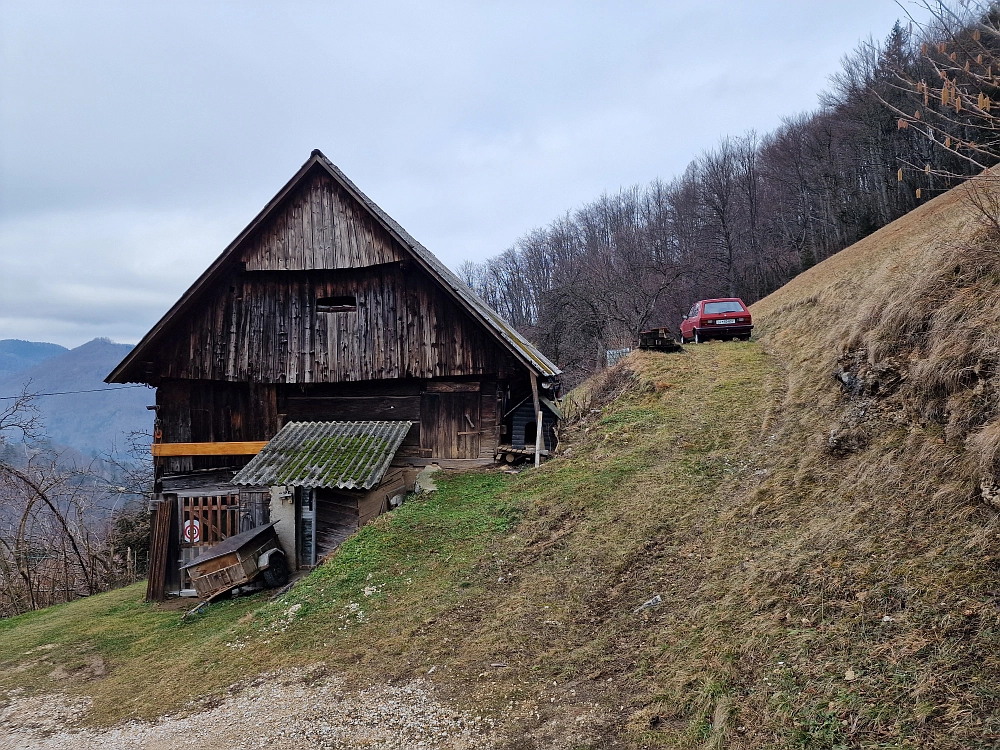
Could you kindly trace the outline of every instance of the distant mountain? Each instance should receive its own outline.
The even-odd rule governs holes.
[[[0,375],[0,396],[16,395],[30,378],[30,390],[36,393],[51,393],[78,392],[64,395],[42,396],[36,401],[43,416],[46,436],[54,443],[72,447],[86,455],[101,454],[110,450],[114,443],[119,451],[126,447],[125,436],[131,431],[141,430],[151,432],[154,415],[144,407],[155,402],[154,392],[146,387],[126,388],[106,384],[102,381],[131,349],[132,345],[118,344],[106,339],[96,339],[72,350],[56,347],[62,351],[44,359],[39,363],[11,374]],[[35,346],[56,346],[44,344]]]
[[[0,379],[34,366],[51,357],[68,351],[67,348],[52,343],[34,342],[15,339],[0,340]]]

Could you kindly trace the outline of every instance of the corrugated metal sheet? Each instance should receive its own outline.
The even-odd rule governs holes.
[[[370,489],[378,484],[412,424],[408,421],[356,421],[352,422],[293,422],[286,424],[258,455],[232,479],[232,484],[258,486],[293,486],[312,488]]]

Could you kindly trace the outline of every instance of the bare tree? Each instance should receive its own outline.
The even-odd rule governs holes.
[[[0,456],[0,616],[11,615],[92,594],[135,580],[143,571],[138,563],[149,533],[145,505],[127,502],[147,491],[149,474],[140,462],[122,461],[117,465],[99,459],[86,466],[78,466],[40,440],[42,431],[34,397],[27,388],[0,412],[0,439],[6,448]]]
[[[921,53],[923,43],[898,23],[882,42],[867,41],[846,57],[817,111],[787,118],[774,133],[731,136],[693,161],[679,178],[625,188],[602,196],[521,237],[508,250],[462,271],[468,282],[509,321],[569,372],[569,384],[601,365],[605,349],[631,345],[643,326],[675,324],[698,298],[738,295],[751,304],[803,271],[913,209],[933,191],[945,190],[974,173],[987,161],[969,159],[968,135],[945,142],[952,150],[939,148],[939,131],[931,129],[933,144],[923,129],[928,117],[915,115],[914,96],[940,110],[934,100],[946,89],[948,125],[968,125],[953,110],[1000,116],[988,97],[1000,96],[1000,90],[976,92],[961,82],[978,70],[987,82],[995,81],[985,51],[964,60],[952,45],[939,54],[937,43],[926,50],[939,64],[935,69]],[[967,13],[950,16],[952,37],[1000,49],[983,28],[961,26],[980,17]],[[929,89],[921,83],[939,69],[945,76]],[[1000,221],[1000,215],[985,193],[980,202]],[[985,22],[996,38],[997,22],[991,14]],[[923,35],[945,34],[943,22]],[[989,142],[981,137],[974,145],[983,151]]]
[[[994,166],[1000,158],[1000,5],[991,1],[952,3],[923,0],[919,3],[931,20],[917,25],[918,32],[909,49],[903,44],[894,60],[895,92],[903,97],[880,96],[882,103],[898,117],[897,128],[917,132],[937,151],[947,154],[952,158],[944,163],[906,159],[898,177],[902,180],[904,171],[926,175],[925,184],[932,175],[954,178],[963,176],[968,170],[981,171]],[[955,162],[964,164],[964,172],[954,169]]]

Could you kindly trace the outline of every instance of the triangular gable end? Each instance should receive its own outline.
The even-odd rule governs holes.
[[[194,283],[105,380],[110,383],[145,382],[130,370],[148,358],[145,354],[153,344],[220,275],[242,267],[248,270],[302,270],[320,268],[348,268],[398,261],[401,248],[426,271],[431,278],[524,365],[542,377],[556,377],[561,370],[508,324],[432,254],[415,240],[358,188],[318,150],[314,150],[310,158],[257,216]],[[278,244],[262,241],[276,234],[282,235]],[[276,245],[285,249],[275,252]]]
[[[411,256],[372,213],[343,187],[327,170],[317,168],[309,171],[252,235],[246,238],[236,254],[246,271],[281,271],[358,268],[402,261]]]

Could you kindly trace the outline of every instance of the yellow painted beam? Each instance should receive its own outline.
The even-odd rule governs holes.
[[[198,456],[255,455],[267,445],[267,441],[251,441],[249,442],[215,442],[193,443],[154,443],[151,447],[153,456],[167,457]]]

